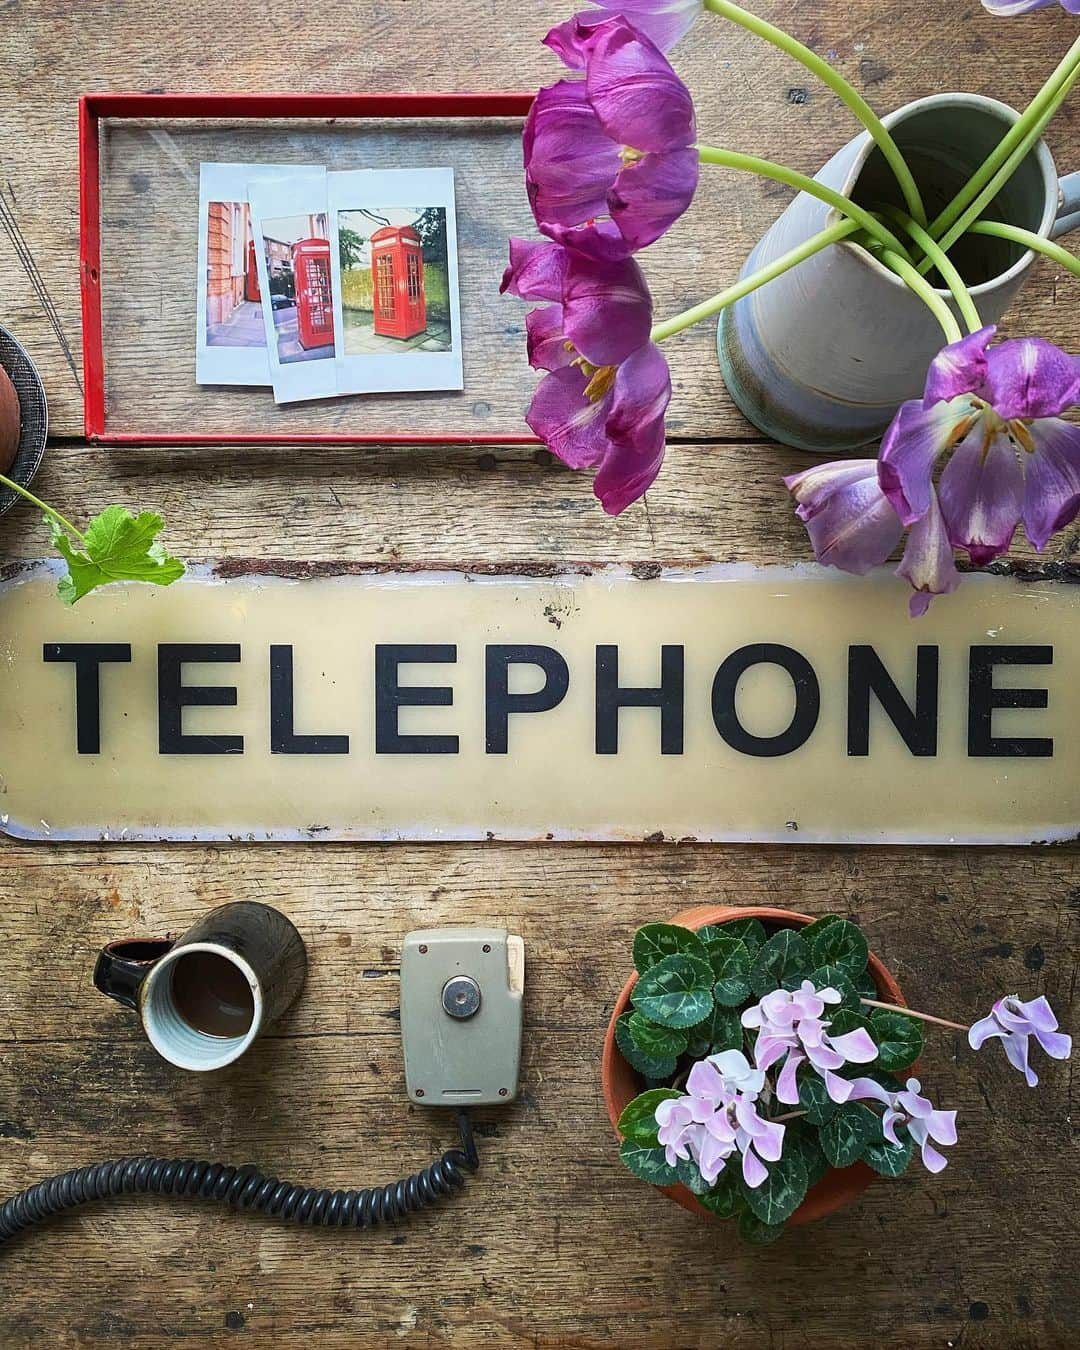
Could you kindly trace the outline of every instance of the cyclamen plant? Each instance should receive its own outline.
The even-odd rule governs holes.
[[[996,329],[984,324],[949,251],[967,233],[993,235],[1045,254],[1079,277],[1080,261],[1059,245],[1026,230],[982,216],[1035,144],[1080,75],[1080,37],[985,162],[933,220],[928,218],[918,184],[889,132],[865,100],[828,62],[785,32],[728,0],[592,0],[593,6],[552,30],[544,39],[572,75],[538,91],[523,133],[526,190],[542,241],[512,240],[502,289],[524,300],[545,302],[526,317],[529,362],[544,373],[525,417],[553,453],[571,468],[595,468],[594,490],[607,513],[618,514],[650,488],[662,464],[672,378],[660,344],[739,300],[820,251],[844,241],[871,252],[923,300],[940,323],[946,344],[930,367],[923,397],[899,408],[876,459],[846,459],[787,478],[819,562],[859,574],[885,561],[908,530],[898,574],[910,581],[912,617],[958,585],[957,549],[979,567],[1006,553],[1020,521],[1037,550],[1080,512],[1080,428],[1060,416],[1080,404],[1080,360],[1033,336],[991,345]],[[883,203],[873,211],[783,165],[698,141],[692,97],[665,55],[706,11],[739,25],[798,60],[840,97],[872,137],[895,176],[905,210]],[[783,257],[679,315],[657,321],[638,255],[670,229],[694,199],[701,164],[755,173],[820,198],[840,213],[838,221]],[[983,0],[987,10],[1006,16],[1044,7],[1055,0]],[[948,291],[969,335],[965,337],[950,306],[926,278],[931,271]],[[1059,0],[1070,13],[1080,12],[1080,0]]]
[[[1028,1059],[1031,1037],[1053,1059],[1069,1058],[1072,1038],[1062,1032],[1045,997],[1023,1002],[1013,994],[997,1000],[988,1016],[969,1026],[883,1003],[868,967],[868,942],[857,924],[831,913],[801,928],[781,928],[769,935],[758,918],[739,918],[693,931],[673,924],[647,924],[634,935],[633,958],[639,977],[630,996],[633,1008],[616,1022],[617,1049],[648,1085],[620,1115],[621,1158],[634,1175],[659,1187],[682,1183],[719,1218],[736,1220],[741,1238],[758,1245],[776,1240],[813,1185],[830,1170],[863,1161],[885,1178],[905,1173],[917,1149],[927,1170],[938,1173],[947,1163],[941,1150],[957,1143],[956,1111],[936,1108],[909,1071],[923,1049],[925,1025],[965,1032],[973,1050],[999,1038],[1010,1063],[1034,1086],[1039,1081]]]
[[[42,511],[50,530],[52,543],[67,565],[67,571],[58,584],[58,593],[64,604],[71,605],[98,587],[117,581],[136,581],[165,586],[181,578],[186,570],[183,562],[171,556],[157,538],[165,524],[164,519],[155,512],[141,512],[137,517],[121,505],[110,506],[92,519],[83,532],[57,511],[16,482],[0,474],[0,484],[14,492]]]

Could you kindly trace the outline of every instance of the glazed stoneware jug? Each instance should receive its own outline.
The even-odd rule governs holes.
[[[921,395],[929,362],[945,341],[940,326],[926,306],[897,276],[857,244],[845,241],[832,245],[721,313],[718,331],[718,352],[726,386],[741,411],[762,433],[789,446],[824,453],[849,450],[880,438],[901,401]],[[943,94],[914,101],[884,118],[919,184],[930,219],[946,205],[1020,115],[995,99],[965,94]],[[1040,140],[983,215],[1054,238],[1080,225],[1080,172],[1059,178],[1047,146]],[[996,322],[1016,297],[1034,260],[1033,252],[1006,240],[968,235],[950,250],[985,324]],[[891,172],[867,132],[846,144],[816,175],[817,180],[873,209],[881,203],[903,205]],[[797,196],[751,252],[741,275],[748,276],[841,218],[835,209],[804,193]]]

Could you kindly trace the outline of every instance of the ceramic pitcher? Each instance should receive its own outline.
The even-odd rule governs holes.
[[[830,454],[879,439],[901,401],[921,395],[928,364],[945,340],[935,317],[903,281],[858,245],[846,240],[826,249],[721,313],[718,331],[718,352],[726,385],[743,414],[768,437],[797,448]],[[946,205],[1020,114],[996,100],[974,95],[944,93],[912,102],[884,118],[913,172],[931,219]],[[1080,172],[1059,178],[1047,146],[1039,141],[984,215],[1054,238],[1080,225]],[[1008,241],[967,235],[950,250],[985,324],[996,322],[1017,295],[1035,258],[1033,252]],[[867,132],[850,141],[815,175],[818,181],[872,208],[882,201],[902,205],[892,174]],[[838,212],[808,194],[799,194],[756,246],[742,271],[747,276],[841,218]],[[948,291],[939,292],[955,310]]]

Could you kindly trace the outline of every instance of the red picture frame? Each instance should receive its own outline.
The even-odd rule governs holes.
[[[106,421],[101,291],[100,166],[99,122],[102,118],[247,119],[463,118],[526,117],[534,97],[533,93],[500,92],[304,94],[288,93],[219,94],[90,93],[79,99],[80,235],[80,284],[83,334],[84,428],[87,441],[104,445],[271,444],[540,444],[534,435],[315,433],[197,433],[138,433],[109,431]]]

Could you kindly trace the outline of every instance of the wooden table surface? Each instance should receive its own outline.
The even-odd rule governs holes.
[[[287,1176],[333,1185],[368,1184],[423,1165],[451,1141],[451,1122],[403,1103],[396,966],[402,934],[420,924],[499,923],[524,934],[529,963],[522,1099],[483,1116],[481,1173],[454,1205],[375,1236],[298,1230],[201,1206],[141,1200],[96,1207],[25,1238],[0,1255],[0,1344],[6,1346],[561,1344],[580,1346],[1073,1346],[1080,1343],[1072,1066],[1053,1065],[1032,1093],[995,1052],[974,1059],[948,1036],[930,1042],[924,1074],[960,1112],[961,1139],[944,1174],[876,1183],[854,1207],[760,1252],[741,1249],[726,1229],[704,1229],[620,1167],[599,1093],[598,1052],[635,925],[708,900],[771,904],[858,917],[916,1005],[963,1017],[1010,990],[1046,994],[1071,1025],[1080,898],[1078,850],[674,846],[27,846],[0,844],[0,1195],[72,1165],[137,1150],[253,1160]],[[676,436],[649,500],[612,522],[595,506],[588,481],[529,449],[98,449],[80,440],[77,250],[76,96],[87,90],[407,90],[534,87],[557,71],[538,39],[569,5],[465,0],[434,4],[325,0],[320,6],[13,0],[0,7],[0,319],[26,345],[46,380],[54,435],[39,489],[65,512],[85,515],[113,501],[162,508],[179,555],[400,560],[721,559],[776,561],[809,556],[777,477],[805,460],[754,435],[724,395],[705,326],[676,344]],[[278,904],[300,927],[311,955],[310,987],[290,1016],[241,1063],[207,1081],[172,1070],[142,1040],[134,1020],[90,987],[95,948],[116,936],[180,931],[209,906],[240,897]],[[883,111],[945,86],[1025,102],[1076,33],[1057,10],[1007,22],[949,0],[894,7],[875,0],[776,0],[760,8],[822,52]],[[676,54],[710,138],[812,171],[854,130],[842,106],[781,56],[713,20]],[[770,186],[713,171],[687,231],[665,242],[650,263],[673,297],[693,301],[725,284],[785,198]],[[1042,262],[1006,327],[1080,346],[1076,283]],[[46,536],[34,513],[19,509],[0,522],[0,562],[41,555]],[[1074,98],[1049,135],[1062,169],[1080,167],[1080,100]],[[57,317],[58,335],[23,264],[29,252]],[[1080,532],[1066,531],[1051,556],[1076,559]]]

